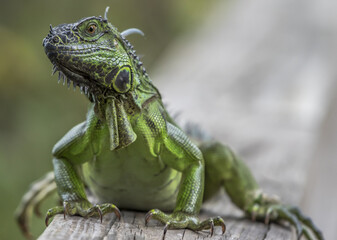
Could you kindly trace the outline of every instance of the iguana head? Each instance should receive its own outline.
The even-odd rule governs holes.
[[[84,18],[75,23],[67,24],[62,24],[55,27],[50,27],[50,32],[43,41],[43,46],[48,57],[54,66],[53,73],[59,70],[59,81],[63,78],[65,84],[66,81],[69,88],[72,82],[75,89],[78,85],[78,87],[90,97],[96,98],[123,94],[127,93],[140,84],[140,78],[148,77],[139,59],[135,54],[132,45],[125,39],[125,35],[131,32],[119,33],[115,27],[108,23],[105,13],[105,18],[99,17],[90,17]]]
[[[90,101],[94,102],[94,110],[96,115],[107,125],[110,135],[110,149],[122,148],[134,142],[136,138],[132,125],[132,119],[137,119],[137,115],[153,99],[160,98],[160,94],[150,81],[140,59],[136,55],[131,44],[125,38],[125,36],[134,33],[143,33],[137,29],[130,29],[123,32],[119,33],[115,27],[107,21],[107,8],[104,18],[100,17],[90,17],[84,18],[75,23],[68,24],[64,24],[54,27],[50,27],[50,32],[43,41],[43,46],[48,57],[53,64],[53,73],[59,71],[59,82],[62,77],[65,85],[66,81],[69,88],[72,82],[74,88],[79,87],[88,97]]]

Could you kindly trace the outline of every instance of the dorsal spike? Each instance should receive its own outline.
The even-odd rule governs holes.
[[[60,72],[59,71],[58,79],[58,83],[60,83],[62,77],[62,73]]]
[[[70,88],[71,81],[68,77],[67,79],[67,86],[69,90]]]
[[[129,35],[134,34],[138,34],[142,36],[146,35],[139,29],[135,28],[131,28],[126,30],[125,30],[121,33],[122,37],[127,37]]]
[[[53,65],[52,71],[52,75],[53,75],[58,71],[58,67],[55,65]]]
[[[109,6],[107,6],[105,10],[104,17],[105,20],[108,20],[107,15],[109,10]]]

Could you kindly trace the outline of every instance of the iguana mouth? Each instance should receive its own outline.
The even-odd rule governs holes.
[[[53,76],[57,71],[58,73],[58,82],[59,84],[62,80],[64,85],[68,84],[67,85],[68,89],[70,88],[71,84],[72,83],[74,91],[76,90],[76,87],[79,87],[80,91],[83,93],[87,94],[89,90],[90,86],[89,87],[90,84],[88,80],[87,81],[85,76],[80,73],[71,70],[65,66],[61,64],[53,63],[53,67],[52,72]]]
[[[47,56],[51,61],[53,65],[52,70],[52,76],[58,72],[58,83],[62,83],[65,87],[65,84],[69,90],[72,85],[74,92],[78,86],[81,94],[85,94],[90,101],[95,101],[97,97],[95,96],[104,96],[107,90],[102,84],[95,80],[89,77],[89,75],[74,68],[72,69],[68,67],[56,60],[56,55],[60,52],[54,51],[50,51],[50,52],[46,50]]]
[[[79,88],[81,94],[85,94],[91,102],[96,101],[97,96],[103,96],[107,93],[107,89],[106,89],[98,82],[92,79],[84,73],[79,71],[69,69],[69,68],[61,64],[54,62],[53,61],[52,74],[53,76],[57,71],[58,73],[58,83],[62,83],[65,87],[66,84],[68,89],[70,89],[72,85],[75,92],[77,87]]]

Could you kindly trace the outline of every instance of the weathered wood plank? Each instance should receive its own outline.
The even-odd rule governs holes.
[[[101,225],[99,218],[92,218],[86,219],[75,216],[73,217],[68,217],[65,219],[63,219],[63,215],[57,215],[46,230],[40,237],[39,239],[102,239],[106,236],[110,229],[111,225],[115,222],[116,218],[114,215],[110,214],[105,216]]]
[[[57,240],[70,239],[82,239],[80,240],[101,239],[109,240],[120,239],[153,240],[161,238],[163,231],[163,226],[151,221],[146,228],[144,222],[145,213],[138,212],[122,211],[123,220],[119,222],[113,214],[105,216],[102,225],[98,218],[84,219],[80,217],[68,217],[65,221],[62,215],[57,215],[54,220],[44,233],[40,236],[39,240],[48,240],[53,239]],[[197,233],[189,230],[171,230],[167,232],[166,239],[176,240],[213,239],[211,240],[224,239],[241,239],[245,240],[254,239],[282,239],[286,240],[291,238],[291,233],[288,228],[273,224],[269,226],[262,223],[253,223],[249,220],[240,218],[235,219],[231,218],[225,218],[226,223],[228,230],[224,236],[221,235],[221,228],[216,228],[213,236],[211,239],[209,231],[202,231]],[[210,217],[210,215],[203,214],[202,217]]]

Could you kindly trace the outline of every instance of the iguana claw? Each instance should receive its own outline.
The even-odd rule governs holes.
[[[165,227],[164,227],[162,240],[164,240],[166,235],[167,229],[168,231],[169,223],[170,222],[166,223]]]
[[[164,240],[166,233],[169,228],[176,229],[180,229],[187,228],[196,231],[200,231],[206,229],[210,229],[210,235],[213,236],[214,230],[214,226],[222,226],[222,234],[224,234],[226,230],[226,226],[223,219],[219,217],[210,218],[203,221],[200,221],[197,217],[192,214],[181,212],[174,212],[168,215],[157,209],[150,210],[145,216],[145,225],[153,218],[165,224],[163,235]]]
[[[61,214],[62,212],[64,215],[64,219],[68,214],[69,216],[78,215],[84,217],[99,216],[102,223],[103,217],[106,213],[114,212],[118,219],[120,220],[121,218],[121,214],[119,210],[115,205],[107,203],[103,204],[97,205],[92,206],[91,203],[86,200],[81,200],[83,201],[73,202],[64,201],[62,206],[57,206],[53,208],[49,209],[46,215],[45,222],[46,226],[48,226],[49,222],[49,220],[57,214]]]

